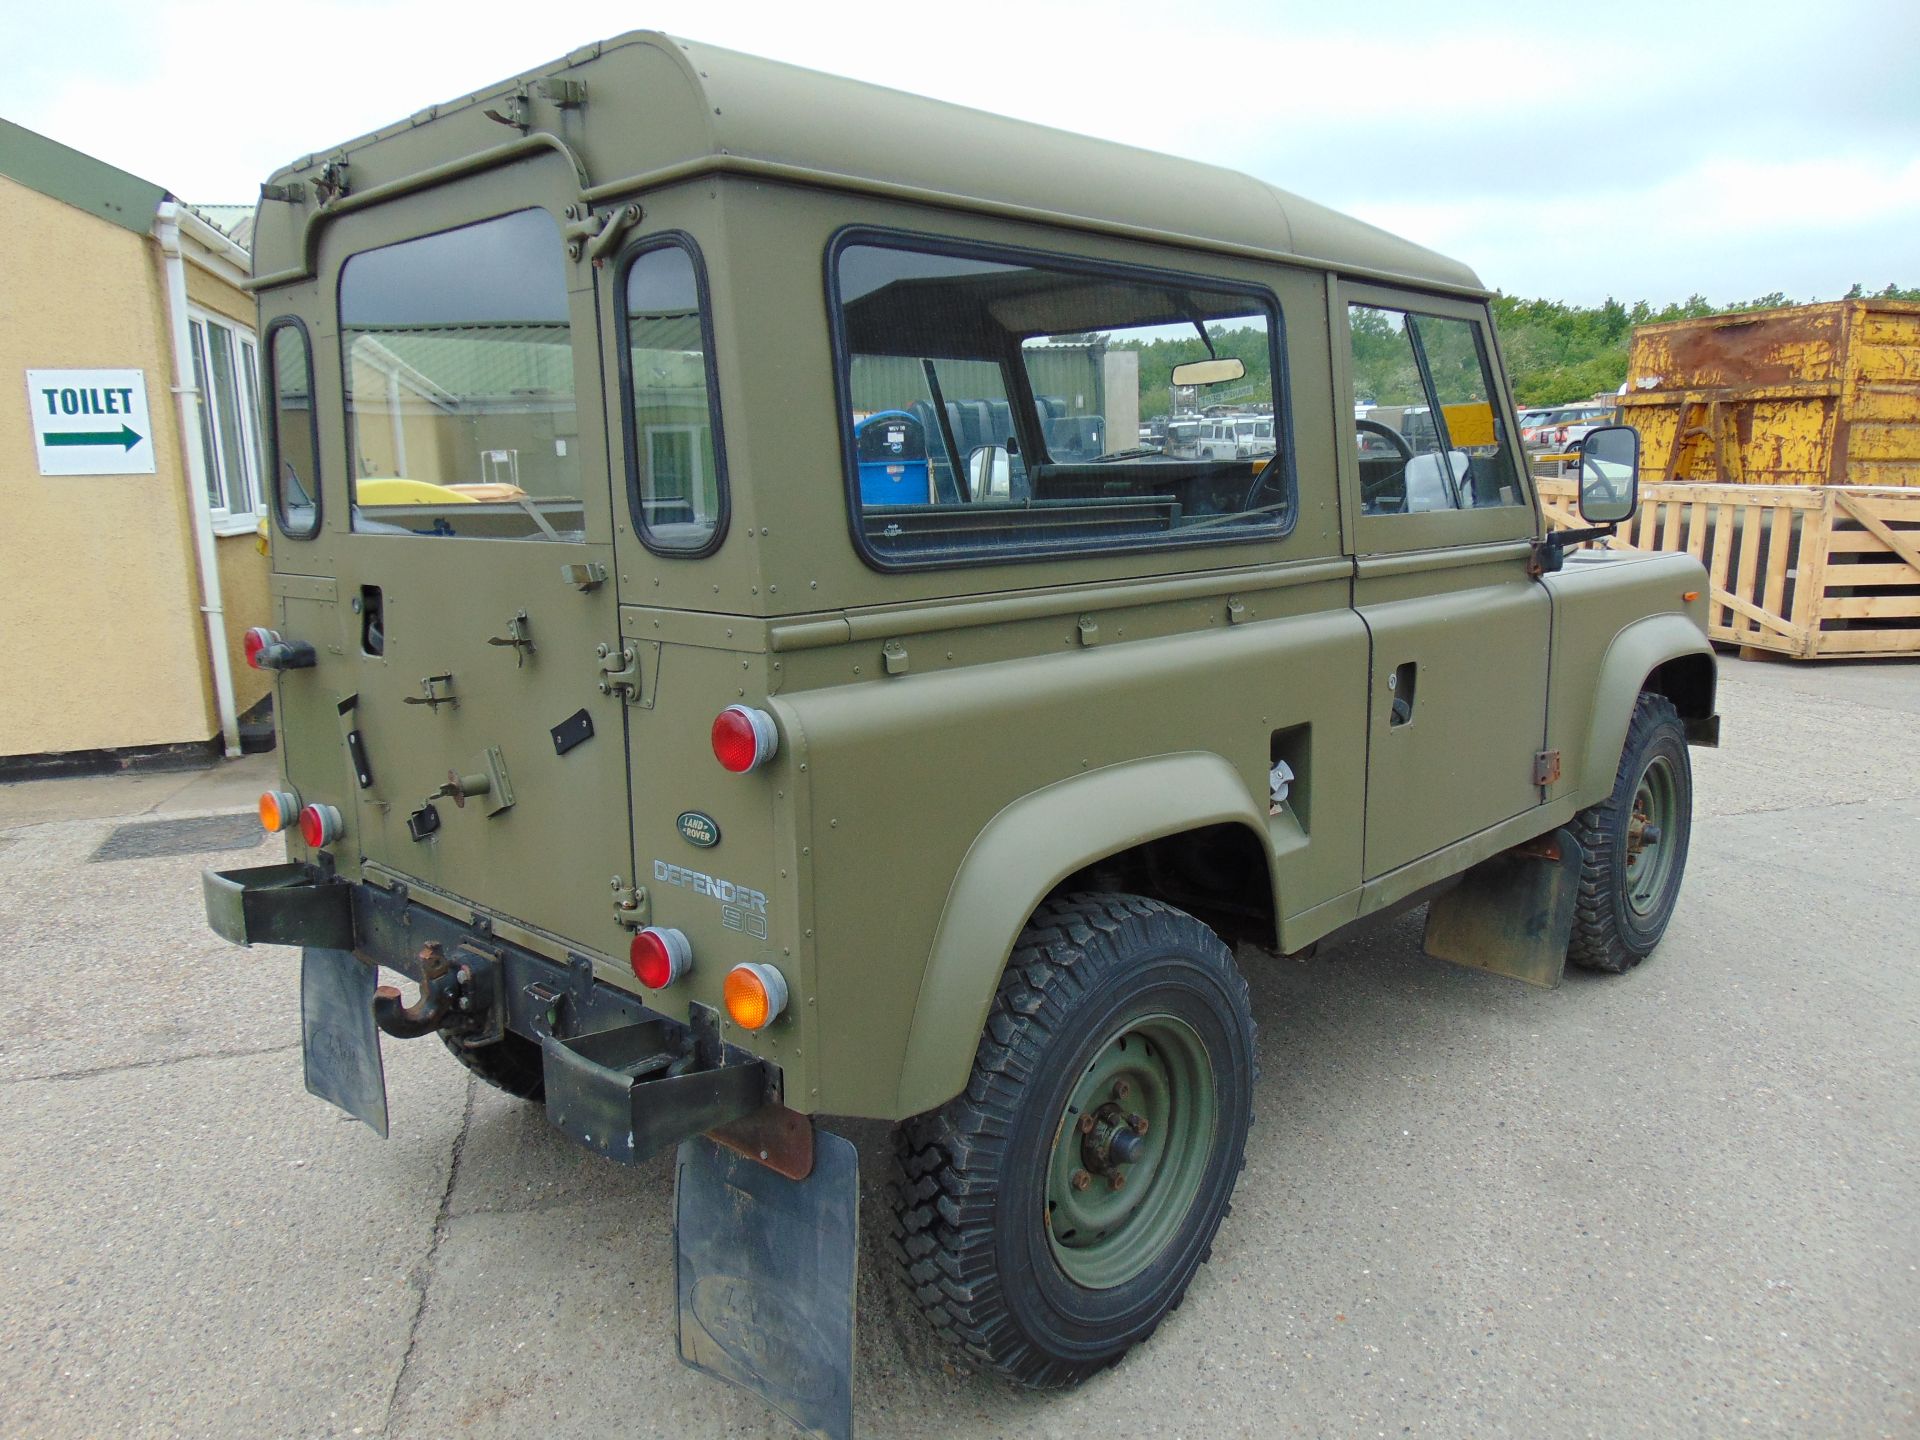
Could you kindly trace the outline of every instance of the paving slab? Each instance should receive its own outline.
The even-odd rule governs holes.
[[[0,1432],[10,1436],[156,1435],[308,1436],[380,1434],[406,1353],[467,1089],[465,1073],[422,1050],[390,1057],[396,1140],[386,1143],[303,1092],[296,1027],[264,1025],[252,1037],[263,1052],[138,1066],[70,1079],[16,1080],[0,1086],[10,1119],[8,1143],[0,1149],[0,1193],[7,1197],[0,1242]]]

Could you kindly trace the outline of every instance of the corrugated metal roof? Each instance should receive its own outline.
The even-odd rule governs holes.
[[[190,204],[189,208],[244,249],[250,249],[255,212],[255,206],[238,204]]]
[[[438,329],[351,327],[345,333],[350,345],[362,336],[374,343],[357,351],[358,359],[382,369],[381,349],[444,397],[459,401],[497,401],[511,397],[572,393],[575,384],[568,326],[513,325],[482,327],[451,326]],[[633,381],[640,392],[704,388],[703,338],[697,316],[649,317],[645,324],[646,347],[633,350]]]
[[[10,121],[0,118],[0,172],[18,183],[140,235],[150,234],[159,203],[172,197],[166,189]]]

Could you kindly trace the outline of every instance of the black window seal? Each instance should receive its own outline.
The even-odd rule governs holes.
[[[1248,281],[889,227],[852,223],[830,236],[824,255],[824,275],[833,363],[837,423],[841,436],[843,482],[849,535],[856,553],[869,568],[886,574],[1203,549],[1283,541],[1293,534],[1300,516],[1296,435],[1286,344],[1286,315],[1278,296],[1268,287]],[[851,403],[851,367],[837,267],[844,249],[863,244],[939,255],[1027,265],[1158,285],[1182,285],[1249,297],[1269,315],[1270,368],[1277,398],[1276,427],[1284,414],[1287,440],[1284,461],[1287,507],[1283,525],[1246,534],[1224,533],[1106,545],[1066,545],[1014,552],[979,548],[954,556],[901,559],[882,556],[871,548],[863,531]]]
[[[731,502],[709,287],[704,257],[697,242],[689,232],[675,229],[646,235],[622,251],[615,270],[614,297],[618,382],[620,390],[624,464],[631,522],[637,538],[650,553],[663,558],[700,559],[714,554],[725,540],[730,525]],[[656,542],[649,529],[641,499],[638,438],[635,422],[631,348],[625,297],[631,267],[651,252],[678,247],[690,257],[694,274],[700,318],[714,454],[718,514],[711,535],[698,547],[671,546]]]
[[[295,314],[283,314],[270,322],[261,341],[266,363],[264,369],[272,402],[266,407],[269,468],[267,479],[274,522],[286,539],[305,542],[317,538],[323,524],[324,490],[321,468],[319,401],[311,335],[304,321]],[[296,530],[288,524],[283,498],[279,422],[280,396],[275,347],[279,333],[289,330],[296,332],[302,345],[307,372],[309,402],[311,409],[310,490],[313,500],[313,518],[309,526]]]

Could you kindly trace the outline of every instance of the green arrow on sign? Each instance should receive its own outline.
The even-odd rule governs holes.
[[[43,437],[45,445],[76,447],[119,445],[125,450],[130,450],[144,438],[125,424],[116,432],[68,432],[48,433]]]

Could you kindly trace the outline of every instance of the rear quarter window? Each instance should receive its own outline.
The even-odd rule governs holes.
[[[637,531],[650,550],[703,555],[715,549],[724,537],[728,497],[705,272],[699,252],[689,236],[674,235],[649,239],[628,259],[619,292],[627,470],[630,502]]]
[[[280,528],[289,539],[308,539],[317,533],[320,515],[318,435],[314,417],[312,350],[305,327],[291,317],[284,317],[270,324],[266,341],[271,392],[268,443],[272,500]]]

